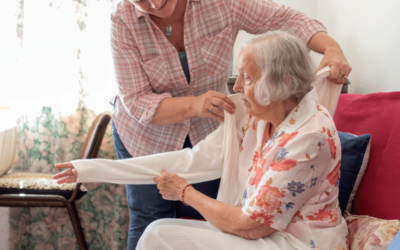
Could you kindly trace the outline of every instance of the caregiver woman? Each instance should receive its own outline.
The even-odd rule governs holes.
[[[112,15],[111,41],[116,75],[119,92],[113,116],[113,139],[118,159],[123,159],[182,149],[196,144],[214,130],[224,118],[223,109],[231,113],[235,111],[235,104],[228,99],[226,83],[230,73],[233,45],[239,31],[243,30],[253,34],[260,34],[270,30],[286,30],[295,35],[312,50],[325,55],[319,67],[332,66],[330,80],[339,84],[344,83],[351,69],[339,45],[326,33],[323,25],[301,13],[284,6],[264,0],[123,0]],[[146,226],[155,220],[162,218],[184,217],[201,218],[200,214],[192,208],[184,206],[181,202],[163,200],[156,185],[126,185],[127,199],[130,212],[130,220],[128,238],[128,249],[134,249]],[[212,198],[216,198],[219,180],[194,185],[195,189]]]

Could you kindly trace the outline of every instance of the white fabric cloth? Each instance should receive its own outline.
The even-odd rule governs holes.
[[[327,78],[330,74],[330,68],[329,66],[320,70],[317,74],[317,76],[313,83],[313,85],[317,91],[318,99],[321,105],[322,105],[328,110],[332,117],[333,117],[337,106],[342,87],[342,85],[336,84],[334,84],[328,81]]]
[[[245,240],[239,237],[221,232],[215,228],[208,222],[200,221],[177,219],[162,219],[154,222],[149,225],[140,239],[136,250],[187,250],[189,249],[204,250],[216,249],[221,250],[241,250],[246,249],[269,250],[296,250],[286,239],[285,235],[280,232],[276,232],[267,237],[254,240]]]

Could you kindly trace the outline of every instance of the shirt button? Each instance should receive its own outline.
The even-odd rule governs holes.
[[[192,69],[191,72],[194,73],[196,72],[196,69]]]
[[[185,42],[185,45],[188,46],[189,46],[189,42]]]

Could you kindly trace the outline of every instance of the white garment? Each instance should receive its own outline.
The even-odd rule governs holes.
[[[340,84],[334,84],[328,81],[327,78],[330,74],[330,68],[329,66],[320,70],[317,74],[317,76],[313,83],[313,85],[317,91],[318,99],[320,103],[321,104],[327,109],[332,117],[333,117],[337,106],[342,87],[342,85]]]
[[[202,221],[187,220],[181,219],[160,219],[150,224],[146,229],[139,241],[136,250],[190,250],[188,249],[205,250],[215,249],[222,250],[241,250],[245,249],[280,250],[296,250],[286,239],[283,233],[279,232],[276,232],[267,237],[254,240],[245,240],[234,235],[223,233],[213,227],[210,223]]]
[[[175,173],[184,178],[191,184],[203,182],[221,178],[221,182],[217,199],[233,205],[237,200],[239,193],[244,187],[238,187],[238,167],[237,163],[239,152],[239,143],[243,138],[243,131],[236,129],[242,127],[241,124],[245,124],[247,116],[239,94],[228,96],[235,104],[237,108],[234,115],[224,111],[225,115],[225,122],[219,126],[216,130],[201,141],[191,149],[184,149],[179,151],[169,152],[153,155],[121,160],[108,160],[104,159],[71,161],[78,173],[77,183],[92,182],[102,182],[122,184],[154,184],[153,178],[161,174],[161,170],[165,169],[170,173]],[[320,103],[327,108],[331,115],[333,116],[340,95],[341,85],[337,85],[330,82],[325,78],[330,75],[330,68],[326,67],[318,72],[313,84],[317,92]]]

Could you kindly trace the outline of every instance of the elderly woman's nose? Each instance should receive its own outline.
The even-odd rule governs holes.
[[[237,79],[234,86],[233,87],[233,91],[236,93],[240,92],[241,94],[242,90],[241,92],[242,88],[242,87],[241,83],[242,85],[242,80],[239,78],[237,78]]]

